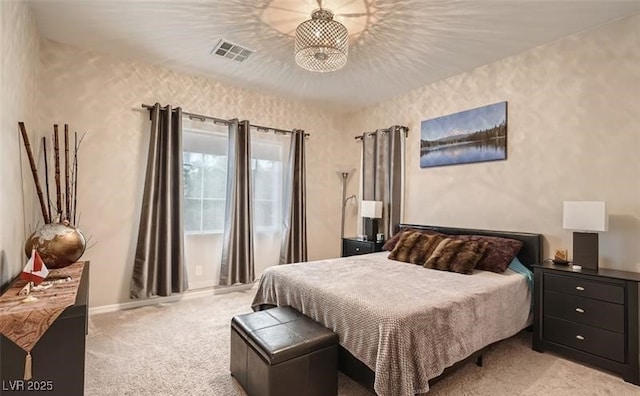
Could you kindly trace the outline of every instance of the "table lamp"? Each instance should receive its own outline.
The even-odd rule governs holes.
[[[364,229],[367,236],[367,240],[371,241],[375,241],[378,228],[377,225],[377,219],[382,218],[382,201],[367,201],[363,200],[361,203],[361,209],[360,211],[361,217],[365,218],[365,227]]]
[[[598,232],[604,232],[608,230],[608,216],[606,208],[606,203],[602,201],[565,201],[563,204],[563,229],[576,230],[573,234],[573,265],[579,265],[584,269],[597,270],[599,257],[598,248]]]

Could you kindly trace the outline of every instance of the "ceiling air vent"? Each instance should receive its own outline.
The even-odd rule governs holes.
[[[213,55],[221,57],[238,62],[244,62],[251,54],[255,53],[255,51],[223,39],[218,42],[218,43],[211,53]]]

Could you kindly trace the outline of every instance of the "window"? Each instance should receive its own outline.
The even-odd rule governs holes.
[[[184,174],[184,194],[185,232],[222,232],[224,225],[226,185],[227,156],[190,152],[183,152]]]
[[[225,206],[227,175],[227,147],[228,143],[227,128],[214,125],[206,126],[212,130],[206,130],[183,127],[183,164],[184,186],[184,224],[185,232],[191,234],[222,233],[224,228]],[[288,137],[252,131],[252,158],[251,163],[253,182],[254,206],[254,223],[255,231],[275,231],[280,229],[282,223],[284,168],[289,141]]]
[[[256,231],[279,231],[282,225],[284,177],[284,159],[283,157],[284,147],[276,141],[265,139],[261,139],[269,137],[262,133],[255,132],[252,136],[252,170],[254,194],[254,226]]]
[[[183,165],[184,187],[184,228],[186,233],[217,233],[222,232],[224,226],[227,162],[227,141],[226,129],[212,124],[211,130],[191,129],[183,128]]]
[[[218,285],[221,258],[226,200],[228,133],[228,127],[183,117],[183,156],[184,198],[185,260],[190,281],[190,289],[195,289]],[[289,151],[290,135],[279,135],[252,130],[251,165],[253,181],[254,250],[256,274],[261,274],[267,267],[278,264],[282,237],[282,225],[284,177]]]

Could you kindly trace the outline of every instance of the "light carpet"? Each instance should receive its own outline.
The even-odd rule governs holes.
[[[116,312],[92,315],[89,320],[89,334],[87,340],[85,395],[181,396],[185,395],[206,396],[246,395],[229,373],[229,354],[230,320],[233,315],[251,312],[250,306],[255,289],[219,295],[213,295]],[[448,395],[640,395],[640,387],[626,383],[617,376],[567,360],[551,353],[537,353],[531,349],[531,333],[523,332],[498,344],[485,354],[483,368],[470,363],[432,386],[429,396]],[[344,375],[339,374],[339,395],[359,396],[370,395],[365,389]]]

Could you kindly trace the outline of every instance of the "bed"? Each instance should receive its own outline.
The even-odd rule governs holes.
[[[429,390],[429,381],[441,375],[445,369],[473,355],[489,345],[515,335],[531,323],[530,308],[532,293],[525,277],[521,274],[508,270],[501,274],[487,271],[476,271],[471,275],[426,269],[421,266],[388,260],[388,251],[364,255],[271,267],[262,276],[252,307],[256,310],[275,305],[289,305],[339,334],[341,350],[340,370],[382,396],[401,396],[425,393]],[[541,261],[541,235],[537,234],[402,224],[400,228],[428,230],[454,235],[481,235],[516,239],[523,243],[517,258],[528,267]]]

